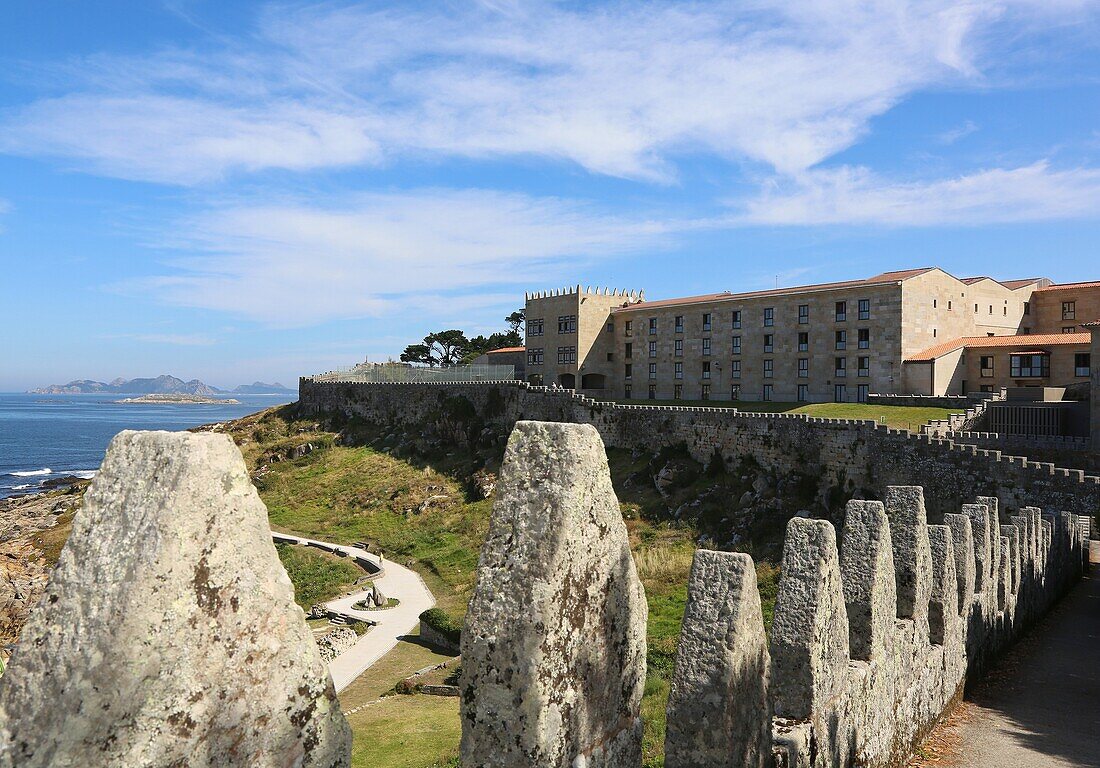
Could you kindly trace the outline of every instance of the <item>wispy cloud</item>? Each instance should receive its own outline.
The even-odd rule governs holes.
[[[980,130],[980,126],[972,120],[966,120],[960,125],[942,132],[937,137],[937,141],[943,145],[951,145],[964,138]]]
[[[653,243],[671,229],[668,223],[593,213],[578,202],[477,190],[422,190],[414,192],[358,195],[333,205],[287,203],[242,205],[214,210],[177,225],[172,230],[187,233],[185,240],[173,239],[170,244],[195,254],[174,260],[164,274],[118,286],[124,291],[150,292],[168,303],[224,311],[280,326],[305,325],[333,318],[377,316],[389,312],[466,306],[493,300],[494,287],[519,285],[560,276],[586,258],[621,253]],[[476,289],[478,297],[466,295]]]
[[[730,224],[807,225],[968,226],[1092,218],[1100,208],[1100,169],[1088,168],[1053,170],[1046,161],[1022,167],[989,169],[952,178],[927,181],[902,182],[884,178],[864,168],[845,168],[813,171],[787,187],[774,190],[746,203],[733,203],[742,209]]]
[[[94,173],[177,184],[203,183],[229,174],[271,168],[295,170],[377,164],[399,155],[493,157],[531,154],[570,161],[597,173],[664,182],[674,177],[678,154],[693,151],[764,164],[784,173],[802,172],[861,138],[871,120],[917,89],[983,81],[985,63],[1002,57],[1006,36],[989,34],[1000,25],[1037,26],[1091,11],[1088,0],[1003,0],[999,2],[810,0],[755,0],[747,3],[449,4],[436,11],[374,4],[269,5],[251,33],[198,50],[166,50],[139,57],[99,56],[70,63],[60,94],[25,105],[0,122],[0,152],[55,156]]]

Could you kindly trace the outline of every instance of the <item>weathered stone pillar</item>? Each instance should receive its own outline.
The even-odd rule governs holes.
[[[951,528],[956,569],[959,591],[959,614],[965,616],[969,614],[975,589],[975,570],[974,547],[971,521],[966,515],[949,513],[944,515],[944,522]]]
[[[849,642],[851,658],[868,661],[881,658],[888,653],[893,639],[897,607],[896,585],[890,529],[884,506],[880,501],[848,501],[841,551],[841,569],[846,609],[849,622]]]
[[[917,626],[917,632],[927,638],[927,628],[929,604],[932,587],[932,567],[927,528],[927,517],[924,503],[923,488],[919,486],[889,486],[886,494],[885,507],[890,524],[897,584],[898,618],[912,618]]]
[[[54,766],[143,766],[238,767],[299,765],[329,768],[349,765],[351,737],[327,671],[273,545],[265,507],[257,495],[238,449],[226,435],[155,432],[122,432],[111,443],[101,469],[89,489],[46,592],[26,626],[7,673],[0,680],[0,766],[26,768]]]
[[[480,556],[477,581],[462,635],[462,763],[469,768],[531,768],[547,766],[627,768],[640,764],[641,734],[640,704],[646,672],[646,603],[629,548],[626,530],[612,486],[602,441],[594,426],[520,421],[508,442],[487,538]]]
[[[989,510],[986,505],[974,504],[963,504],[962,513],[971,519],[975,558],[975,590],[980,593],[988,592],[990,587],[993,558],[992,552],[993,546],[991,531]]]
[[[701,768],[738,766],[761,768],[770,762],[772,714],[768,696],[769,658],[754,564],[747,554],[696,550],[688,587],[688,598],[668,704],[664,763],[667,768]]]
[[[958,581],[955,571],[955,559],[951,529],[945,525],[930,525],[928,531],[931,555],[933,580],[929,608],[929,628],[931,642],[935,644],[957,643],[959,639],[958,630]]]

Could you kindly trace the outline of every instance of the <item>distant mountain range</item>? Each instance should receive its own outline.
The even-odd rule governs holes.
[[[278,383],[270,384],[259,382],[239,386],[231,390],[224,390],[208,385],[197,379],[186,381],[170,375],[163,375],[153,378],[139,378],[128,380],[119,378],[109,383],[90,380],[77,380],[61,385],[56,385],[30,390],[33,394],[178,394],[205,396],[215,396],[221,394],[238,394],[242,395],[263,394],[295,394],[296,390],[288,388]]]

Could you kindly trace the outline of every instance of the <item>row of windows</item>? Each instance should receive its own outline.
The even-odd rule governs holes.
[[[848,301],[837,301],[834,307],[834,317],[837,322],[846,322],[848,313]],[[858,320],[870,320],[870,299],[859,299],[857,304]],[[763,327],[770,327],[775,325],[775,307],[765,307],[763,311]],[[798,324],[806,324],[810,323],[810,306],[806,304],[798,305]],[[743,310],[733,310],[731,314],[731,323],[734,330],[743,327]],[[683,333],[685,328],[685,315],[678,315],[673,318],[674,333]],[[702,331],[710,331],[713,323],[713,314],[708,312],[702,314]],[[659,318],[652,317],[647,320],[649,334],[654,335],[658,333],[659,325]],[[624,326],[625,335],[629,336],[633,334],[633,320],[626,320]]]
[[[870,357],[857,357],[857,377],[870,377]],[[834,359],[834,376],[840,378],[846,377],[848,369],[847,358],[838,357]],[[809,378],[809,358],[798,358],[797,363],[797,378]],[[730,363],[730,378],[735,379],[741,378],[742,372],[742,361],[733,359]],[[774,378],[774,360],[766,358],[763,362],[763,378]],[[700,369],[701,379],[710,379],[712,374],[712,361],[702,361]],[[658,378],[658,363],[648,363],[648,378],[654,380]],[[673,369],[675,379],[682,379],[684,372],[684,363],[676,362]],[[627,363],[623,368],[625,380],[631,380],[633,376],[633,364]]]
[[[870,349],[870,329],[857,329],[857,349]],[[848,341],[848,332],[844,330],[837,330],[834,335],[834,349],[839,350],[846,350]],[[809,332],[799,332],[798,337],[798,351],[802,352],[809,351]],[[774,352],[774,334],[763,334],[763,352],[768,353]],[[742,354],[742,337],[738,335],[731,338],[731,354],[736,355]],[[712,354],[711,338],[703,338],[701,342],[701,354],[706,357]],[[675,357],[682,357],[684,349],[683,339],[675,339],[673,349]],[[657,358],[657,341],[648,341],[648,357]],[[628,341],[625,345],[625,357],[629,359],[633,357],[633,343]]]
[[[1050,368],[1049,355],[1043,354],[1033,354],[1031,355],[1010,355],[1009,363],[1011,378],[1039,378],[1048,377]],[[1091,355],[1087,353],[1075,353],[1074,358],[1074,376],[1080,378],[1089,377],[1091,370]],[[993,356],[980,356],[980,374],[981,378],[993,378],[995,374],[995,360]]]
[[[557,360],[558,364],[575,364],[577,360],[577,351],[576,346],[562,346],[557,348]],[[544,362],[544,352],[543,348],[528,348],[527,353],[527,365],[542,365]]]
[[[565,334],[576,333],[577,329],[577,315],[565,315],[558,317],[558,334]],[[526,333],[528,337],[540,336],[544,336],[544,320],[540,318],[536,319],[528,319],[526,322]]]
[[[842,384],[834,385],[834,401],[839,402],[847,402],[847,386]],[[798,402],[809,402],[808,385],[804,384],[798,384],[796,397]],[[857,386],[857,401],[866,403],[869,393],[869,385],[861,384]],[[700,400],[711,400],[711,384],[703,383],[699,388]],[[772,402],[774,393],[772,384],[764,384],[762,390],[762,400]],[[742,396],[741,385],[733,384],[730,391],[730,399],[734,401],[740,400]],[[674,384],[674,399],[680,400],[684,398],[684,386],[680,384]],[[655,400],[657,395],[657,385],[649,384],[648,389],[648,399]],[[626,384],[624,388],[624,395],[626,399],[633,399],[633,388],[631,384]]]

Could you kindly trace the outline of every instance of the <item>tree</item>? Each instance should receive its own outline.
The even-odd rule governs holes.
[[[504,319],[509,328],[509,334],[515,338],[517,346],[522,343],[523,334],[522,330],[525,322],[525,307],[513,312]]]
[[[470,350],[470,342],[466,337],[463,331],[455,329],[431,333],[424,337],[423,343],[410,345],[405,349],[400,358],[402,362],[427,365],[433,367],[451,367],[456,365],[464,359]]]

